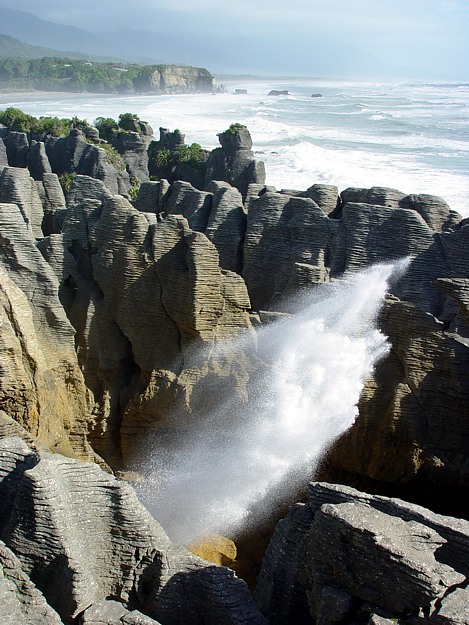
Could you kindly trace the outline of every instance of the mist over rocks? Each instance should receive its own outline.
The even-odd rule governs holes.
[[[6,505],[0,537],[66,624],[81,613],[82,623],[92,623],[95,612],[84,611],[111,597],[161,623],[263,623],[241,582],[224,569],[206,565],[174,546],[138,502],[131,488],[102,471],[134,468],[156,440],[169,447],[178,436],[197,431],[223,396],[242,411],[256,395],[255,372],[270,370],[259,348],[258,333],[266,320],[294,313],[304,291],[333,289],[342,276],[355,274],[371,265],[410,257],[408,269],[392,281],[379,317],[379,326],[392,346],[363,386],[355,422],[329,449],[320,466],[321,477],[378,492],[402,493],[427,507],[463,515],[468,493],[469,431],[469,296],[468,225],[439,197],[382,188],[337,190],[334,186],[313,184],[306,191],[266,188],[264,166],[254,159],[249,131],[236,123],[219,136],[221,147],[210,152],[185,144],[183,134],[160,129],[159,142],[135,120],[134,129],[117,133],[112,144],[119,159],[111,163],[104,140],[74,127],[66,137],[37,137],[2,127],[0,143],[0,267],[1,301],[0,433],[26,440],[7,443],[1,460],[11,456],[21,469],[8,465],[3,483]],[[270,623],[363,622],[367,619],[396,618],[438,604],[438,610],[418,622],[465,622],[449,616],[467,607],[465,575],[452,546],[455,531],[458,545],[467,545],[467,528],[454,530],[456,521],[430,518],[432,513],[410,512],[412,505],[352,492],[345,487],[321,486],[321,492],[345,492],[344,501],[324,496],[323,508],[296,507],[277,532],[288,548],[272,546],[257,593],[258,604]],[[106,509],[100,541],[116,559],[103,574],[103,562],[91,549],[78,553],[65,520],[54,526],[56,517],[72,515],[80,532]],[[388,566],[399,590],[392,599],[374,591],[365,575],[368,560]],[[17,519],[33,514],[35,496],[52,510],[42,529],[52,537],[40,541]],[[362,541],[369,560],[342,552],[338,534],[351,544]],[[78,493],[90,506],[70,511],[65,493]],[[119,561],[123,543],[119,522],[123,519],[132,549]],[[382,535],[406,537],[390,546],[368,537]],[[116,606],[96,606],[96,618],[113,613]],[[346,574],[354,568],[364,584],[359,587]],[[60,582],[48,593],[51,570]],[[10,487],[11,480],[25,496],[21,500]],[[415,542],[421,538],[425,547],[416,555]],[[127,623],[131,617],[123,611],[117,618]],[[304,550],[310,560],[297,563]],[[62,492],[56,502],[50,488]],[[347,318],[347,305],[336,314]],[[286,564],[277,563],[278,548]],[[104,490],[115,494],[101,500]]]

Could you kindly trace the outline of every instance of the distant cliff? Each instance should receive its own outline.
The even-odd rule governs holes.
[[[112,62],[104,63],[87,60],[75,60],[67,58],[44,57],[40,59],[6,58],[0,59],[0,90],[29,90],[113,93],[185,93],[210,92],[214,90],[214,78],[206,68],[169,65],[143,65]]]

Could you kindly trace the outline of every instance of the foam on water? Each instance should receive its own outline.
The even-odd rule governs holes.
[[[268,183],[277,187],[303,189],[320,182],[336,183],[340,191],[349,186],[384,186],[398,189],[405,193],[427,193],[440,196],[464,216],[469,216],[469,90],[466,84],[397,84],[294,80],[245,81],[227,82],[228,89],[247,88],[248,94],[189,95],[155,96],[24,94],[0,95],[0,108],[14,105],[34,115],[80,116],[92,121],[99,116],[117,117],[122,112],[130,111],[149,121],[157,133],[159,126],[184,131],[188,143],[197,142],[210,149],[220,146],[216,135],[234,122],[244,123],[250,129],[257,157],[265,161]],[[287,89],[292,95],[278,98],[266,96],[271,89]],[[323,98],[310,98],[312,92],[322,92]]]
[[[199,422],[192,433],[177,440],[161,444],[157,439],[140,469],[148,477],[139,488],[144,503],[161,523],[173,540],[186,543],[210,531],[229,532],[242,524],[249,506],[290,474],[307,480],[325,447],[352,424],[357,414],[357,403],[365,380],[371,373],[375,364],[389,349],[386,337],[376,329],[376,318],[391,277],[405,270],[408,261],[401,261],[393,265],[378,265],[337,283],[318,288],[300,298],[296,314],[262,328],[258,335],[258,355],[264,364],[251,379],[249,403],[243,404],[230,394],[218,397],[217,407],[208,414],[198,415]],[[229,350],[248,349],[242,336]]]

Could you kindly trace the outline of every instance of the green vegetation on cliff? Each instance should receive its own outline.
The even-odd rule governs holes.
[[[111,62],[102,63],[89,60],[75,60],[68,58],[44,57],[39,59],[13,58],[0,58],[0,90],[35,90],[77,92],[122,93],[173,91],[181,91],[185,88],[189,91],[209,91],[213,81],[211,74],[204,68],[181,67],[169,65],[142,65]],[[168,74],[184,77],[179,86],[177,81],[170,87],[165,87],[166,81],[161,78]]]
[[[19,109],[10,107],[0,112],[0,123],[10,128],[11,130],[21,132],[30,132],[58,137],[67,136],[72,128],[78,128],[84,131],[91,126],[87,121],[74,116],[73,118],[43,117],[37,118],[27,114]]]

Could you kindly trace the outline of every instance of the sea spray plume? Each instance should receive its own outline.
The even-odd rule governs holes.
[[[166,443],[155,439],[150,456],[143,461],[142,472],[149,476],[139,487],[142,500],[175,541],[187,543],[208,532],[230,533],[241,526],[249,506],[288,475],[302,470],[307,480],[325,447],[352,425],[357,413],[357,404],[364,383],[376,362],[390,350],[386,338],[376,327],[376,319],[391,280],[404,272],[409,262],[405,260],[393,264],[377,265],[336,282],[313,289],[300,297],[302,308],[297,313],[265,326],[258,331],[258,356],[263,364],[249,382],[249,402],[245,406],[232,397],[220,396],[217,408],[206,415],[201,415],[197,432]],[[221,349],[244,349],[242,336],[234,343],[222,345]]]

